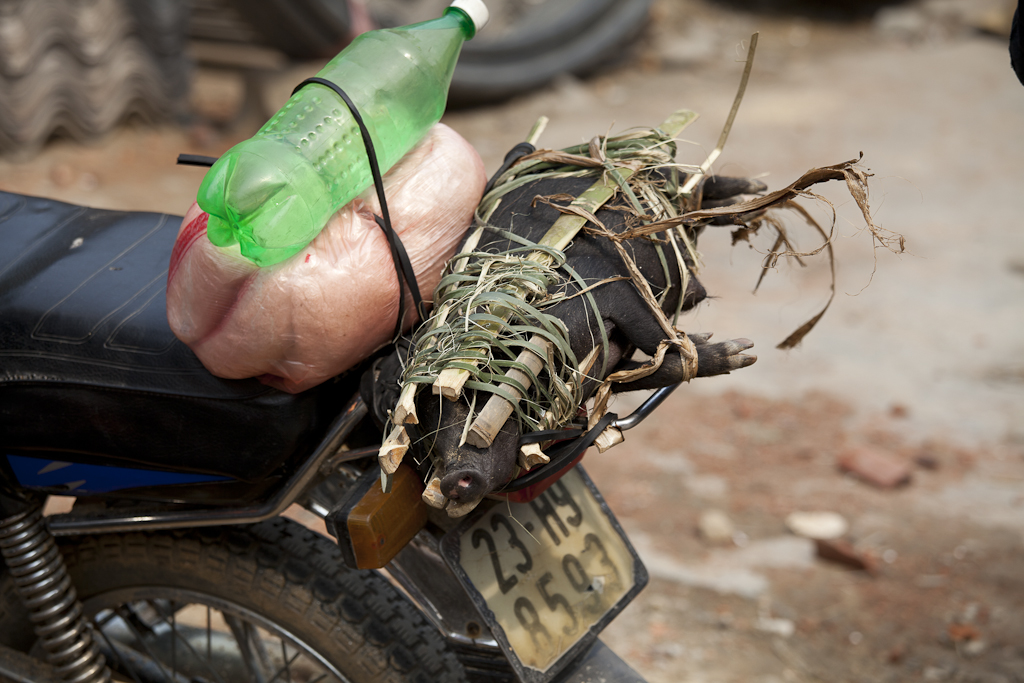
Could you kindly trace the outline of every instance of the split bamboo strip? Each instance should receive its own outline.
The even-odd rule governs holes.
[[[428,505],[434,508],[443,509],[447,503],[447,499],[440,490],[440,479],[434,475],[430,480],[422,494],[422,500]]]
[[[752,67],[759,35],[756,31],[751,37],[744,69],[738,90],[728,117],[717,144],[700,168],[700,172],[692,175],[680,190],[681,195],[690,196],[701,178],[706,175],[723,150],[744,95]]]
[[[540,444],[533,443],[521,445],[518,459],[518,463],[521,468],[527,471],[538,465],[546,464],[551,460],[543,451]]]
[[[588,220],[579,214],[562,214],[537,244],[564,250]],[[604,174],[602,177],[569,205],[592,214],[612,198],[620,186]],[[433,392],[451,400],[459,399],[465,384],[473,376],[467,369],[449,367],[440,372],[433,386]],[[552,257],[544,252],[536,251],[527,256],[528,260],[535,261],[548,265],[553,263]],[[498,323],[484,323],[483,327],[488,332],[495,335],[501,331]],[[464,359],[474,365],[484,358],[484,352],[470,351],[467,355],[480,355],[479,359]],[[621,169],[620,174],[624,182],[634,173],[636,169]],[[498,317],[506,321],[511,315],[511,311],[492,311]],[[522,296],[525,292],[511,292],[517,296]]]
[[[412,424],[417,425],[419,422],[416,412],[415,398],[420,385],[416,384],[407,384],[402,389],[399,400],[392,414],[392,420],[393,424],[398,425]]]
[[[611,448],[624,442],[624,436],[621,430],[612,426],[608,426],[597,438],[594,443],[600,453],[604,453]]]
[[[492,394],[473,422],[466,437],[467,442],[479,448],[485,448],[490,446],[502,426],[511,415],[514,409],[514,405],[497,394]],[[522,351],[515,361],[527,367],[534,377],[539,375],[545,363],[552,344],[540,335],[533,335],[528,342],[540,347],[545,353],[545,357],[541,357],[529,350]],[[527,389],[532,385],[531,375],[516,368],[511,368],[506,372],[507,376]],[[523,398],[521,392],[511,384],[503,383],[498,387],[517,399]]]
[[[411,442],[409,436],[404,427],[400,426],[396,426],[382,445],[379,451],[378,458],[382,472],[389,475],[394,474],[410,446]]]

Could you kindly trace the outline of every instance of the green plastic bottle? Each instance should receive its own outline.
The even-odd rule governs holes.
[[[301,88],[253,137],[233,147],[214,164],[200,185],[197,204],[209,214],[208,237],[218,247],[239,243],[242,254],[261,267],[277,263],[300,251],[315,238],[332,214],[373,184],[361,133],[347,106],[331,88],[313,83]],[[370,134],[383,174],[408,152],[443,115],[451,79],[463,42],[473,37],[487,20],[487,10],[481,0],[457,0],[437,19],[393,29],[384,29],[363,33],[316,75],[338,84],[354,102]]]

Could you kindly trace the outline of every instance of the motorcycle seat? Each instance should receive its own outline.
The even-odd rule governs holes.
[[[263,480],[287,464],[309,455],[352,390],[341,382],[328,383],[298,395],[284,393],[253,380],[226,380],[212,376],[169,328],[166,313],[166,272],[181,218],[164,214],[91,209],[52,200],[0,192],[0,446],[4,455],[38,453],[72,462],[143,467],[214,475],[250,482]]]

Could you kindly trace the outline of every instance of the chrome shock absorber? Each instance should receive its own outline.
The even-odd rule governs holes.
[[[93,639],[91,630],[83,615],[83,610],[66,569],[63,557],[43,520],[41,506],[37,504],[28,510],[0,520],[0,552],[14,580],[17,592],[29,612],[29,617],[47,657],[60,679],[69,683],[110,683],[111,674]]]

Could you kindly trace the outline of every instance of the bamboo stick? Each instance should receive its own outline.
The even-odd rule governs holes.
[[[514,404],[496,394],[492,394],[475,419],[466,437],[468,443],[479,448],[485,448],[491,445],[498,432],[514,410]],[[543,368],[552,344],[543,337],[535,334],[530,338],[529,343],[539,346],[545,351],[544,358],[527,349],[521,352],[515,361],[526,366],[536,377]],[[510,368],[505,374],[528,389],[532,383],[530,375],[517,368]],[[518,400],[523,396],[516,388],[507,383],[501,383],[499,390],[507,392]]]
[[[449,500],[447,507],[445,508],[447,513],[450,518],[456,518],[464,516],[476,508],[481,501],[479,500],[472,502],[460,502],[452,500]]]
[[[702,177],[706,175],[711,166],[723,150],[745,92],[753,64],[753,59],[757,44],[759,34],[755,32],[751,37],[744,69],[739,87],[730,112],[715,149],[709,155],[701,167],[700,173],[696,173],[691,176],[680,190],[680,194],[686,196],[690,195]]]
[[[378,460],[383,473],[390,475],[396,471],[411,443],[409,436],[404,427],[399,425],[394,428],[379,450],[378,456]]]
[[[419,423],[416,411],[415,400],[416,394],[418,389],[421,385],[414,383],[409,383],[404,386],[400,395],[399,400],[392,414],[392,422],[396,425],[402,425],[409,424],[418,425]]]
[[[523,469],[528,471],[538,465],[546,464],[551,460],[543,451],[539,443],[529,443],[521,446],[518,458],[518,463]]]
[[[542,115],[537,120],[531,129],[526,139],[527,142],[535,146],[546,127],[549,122],[549,117]]]
[[[432,390],[435,395],[440,395],[449,400],[455,401],[460,397],[465,384],[471,378],[471,373],[465,369],[459,368],[445,368],[439,373],[432,386]],[[475,365],[481,361],[484,353],[479,352],[481,359],[466,359],[465,362]]]
[[[575,237],[588,219],[582,215],[563,213],[552,225],[539,242],[539,245],[564,250]],[[619,187],[618,183],[607,174],[603,176],[569,205],[589,214],[594,213],[614,195]],[[471,378],[471,374],[467,369],[450,367],[442,370],[434,382],[432,391],[450,400],[456,400],[460,397],[465,384]],[[549,265],[554,261],[547,252],[536,251],[529,254],[528,259]],[[636,170],[629,168],[619,168],[618,173],[624,183]],[[472,352],[471,356],[479,353],[480,358],[462,360],[475,365],[484,359],[484,352]],[[490,326],[485,325],[485,329],[495,335],[499,333],[498,325],[495,323]],[[495,312],[497,316],[507,320],[510,316],[510,312]],[[521,296],[524,292],[515,292]]]
[[[440,490],[440,477],[434,476],[430,480],[422,494],[422,500],[429,506],[439,509],[443,509],[448,502]]]
[[[624,436],[620,430],[609,425],[597,438],[594,443],[599,452],[603,453],[614,446],[624,442]]]
[[[676,138],[681,132],[698,118],[699,114],[691,110],[681,109],[671,114],[658,128],[670,138]]]

